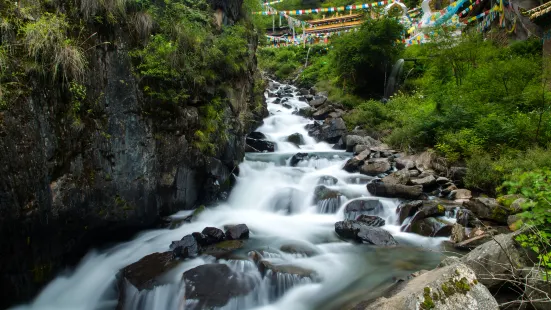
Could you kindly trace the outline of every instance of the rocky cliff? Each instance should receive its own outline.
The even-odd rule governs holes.
[[[141,229],[154,227],[162,217],[183,209],[188,209],[223,198],[230,185],[230,174],[244,155],[245,136],[266,113],[255,86],[256,64],[256,38],[254,34],[248,36],[248,48],[243,71],[236,77],[221,83],[211,83],[209,93],[220,93],[219,115],[214,121],[202,113],[207,95],[195,95],[194,100],[181,100],[175,104],[161,102],[148,94],[131,53],[140,43],[126,22],[102,23],[97,16],[87,20],[79,13],[80,30],[86,34],[85,53],[88,64],[81,83],[73,83],[63,78],[52,78],[29,69],[16,80],[25,84],[24,91],[10,97],[11,103],[0,105],[0,237],[0,307],[30,298],[61,269],[75,263],[92,247],[128,238]],[[243,19],[242,0],[214,1],[208,9],[213,20],[220,18],[221,23],[232,24],[239,21],[250,27]],[[223,122],[226,133],[222,138],[215,133],[200,142],[216,145],[210,151],[202,150],[195,137],[206,121]],[[2,21],[9,25],[14,16],[31,23],[36,17],[29,16],[23,7],[10,7],[10,2],[2,1]],[[50,12],[75,16],[69,1],[51,1],[44,5]],[[2,27],[2,46],[17,42],[16,36],[9,37],[8,27]],[[1,91],[12,84],[4,79]],[[148,78],[147,85],[154,85],[157,80]],[[185,86],[186,81],[172,81]]]

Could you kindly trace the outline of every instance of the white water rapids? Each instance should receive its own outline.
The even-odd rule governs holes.
[[[379,198],[385,208],[379,215],[387,221],[383,228],[391,232],[401,245],[393,248],[379,248],[340,241],[334,230],[334,223],[344,219],[344,207],[349,200],[343,198],[336,213],[321,213],[312,200],[320,177],[331,176],[339,181],[327,187],[340,191],[347,197],[369,197],[365,184],[366,177],[358,174],[350,174],[341,169],[346,160],[351,154],[333,150],[329,144],[317,142],[307,134],[304,126],[313,121],[291,113],[308,104],[298,100],[297,90],[293,88],[293,97],[288,100],[289,109],[273,102],[276,98],[268,98],[269,115],[258,130],[278,145],[275,153],[249,153],[240,167],[240,175],[227,201],[214,208],[208,208],[194,221],[173,229],[162,229],[145,232],[130,241],[101,252],[93,251],[86,256],[75,269],[60,275],[46,287],[32,303],[15,309],[55,309],[86,310],[115,309],[117,304],[116,275],[119,270],[151,253],[168,251],[170,242],[209,226],[221,228],[228,224],[246,224],[252,233],[246,251],[255,250],[264,251],[264,258],[277,265],[282,263],[312,270],[317,274],[314,279],[279,273],[273,277],[262,277],[253,262],[245,260],[220,261],[237,270],[249,274],[256,287],[249,295],[232,299],[223,309],[267,309],[280,310],[341,309],[350,302],[373,298],[398,278],[402,278],[417,270],[433,268],[441,258],[437,251],[442,238],[429,238],[401,232],[397,224],[396,211],[399,200]],[[183,272],[202,264],[214,262],[214,258],[199,257],[181,262],[176,269],[165,275],[164,284],[151,291],[127,291],[125,309],[161,310],[184,309],[187,305],[181,302],[183,293],[180,284]],[[316,254],[311,256],[283,253],[279,247],[290,244],[312,249]],[[289,167],[290,156],[298,152],[315,152],[319,158],[301,161],[297,167]],[[286,141],[287,136],[298,132],[303,135],[305,145],[298,147]],[[280,208],[282,198],[290,202],[292,213]],[[175,215],[180,217],[188,213],[183,212]]]

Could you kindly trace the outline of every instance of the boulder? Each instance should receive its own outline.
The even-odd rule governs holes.
[[[486,233],[481,234],[483,235],[478,235],[464,240],[455,244],[454,245],[455,248],[461,250],[471,250],[491,240],[491,236]]]
[[[413,278],[399,288],[391,298],[380,297],[363,309],[368,310],[400,310],[423,309],[448,310],[499,310],[498,303],[487,288],[481,284],[474,271],[464,264],[458,263],[454,264],[422,273]]]
[[[201,233],[202,235],[206,236],[206,244],[204,245],[208,245],[220,242],[225,240],[225,236],[224,232],[220,229],[213,227],[205,227]]]
[[[304,140],[303,136],[299,133],[295,133],[293,134],[288,136],[286,140],[291,143],[295,144],[296,145],[302,145],[304,144]]]
[[[444,205],[439,203],[435,201],[424,201],[422,207],[417,210],[417,211],[413,216],[410,222],[411,223],[430,217],[445,216],[447,211],[453,210],[456,207],[452,205]]]
[[[171,243],[170,247],[175,257],[182,259],[193,257],[197,256],[199,250],[198,243],[194,236],[190,235],[185,235],[180,241],[176,241]]]
[[[360,167],[359,172],[362,174],[373,176],[379,175],[384,173],[390,170],[391,169],[391,165],[388,159],[389,158],[378,158],[374,159],[370,159],[366,162]]]
[[[213,256],[218,259],[223,258],[227,258],[235,251],[240,249],[244,247],[246,241],[240,240],[226,240],[206,247],[202,249],[202,254],[209,255]]]
[[[258,132],[253,132],[249,134],[248,137],[252,139],[267,139],[267,138],[264,133]]]
[[[318,252],[317,248],[311,246],[306,244],[298,244],[295,243],[291,244],[286,244],[281,246],[280,249],[283,252],[293,254],[300,254],[308,256],[313,256],[317,254],[318,254]]]
[[[346,151],[351,152],[353,151],[355,146],[359,144],[363,145],[367,145],[369,147],[373,147],[381,144],[382,143],[368,136],[348,135],[347,135],[345,140],[346,146]]]
[[[511,203],[510,206],[508,206],[511,213],[512,214],[517,214],[523,212],[523,205],[529,201],[528,199],[524,198],[518,198]]]
[[[432,174],[429,175],[421,178],[413,179],[411,179],[410,182],[414,185],[421,185],[425,191],[435,186],[436,184],[436,180]]]
[[[318,135],[314,136],[318,141],[324,141],[328,143],[337,143],[342,136],[346,133],[346,124],[342,118],[336,118],[334,119],[326,120],[322,126],[320,131]]]
[[[355,219],[361,215],[375,215],[380,214],[383,210],[383,206],[379,200],[375,199],[363,198],[350,201],[345,207],[344,211],[344,215],[346,219]]]
[[[118,284],[123,286],[125,285],[124,281],[128,282],[140,291],[146,289],[153,289],[154,286],[158,285],[157,278],[177,265],[177,261],[174,257],[172,250],[167,252],[149,254],[138,261],[125,267],[121,271],[121,276],[120,280],[124,282]]]
[[[397,184],[406,185],[409,183],[410,179],[410,174],[409,170],[405,169],[404,169],[397,171],[390,174],[386,176],[382,179],[382,182],[386,184]]]
[[[338,191],[329,189],[329,188],[323,185],[316,186],[314,193],[314,199],[313,203],[317,205],[319,213],[335,213],[340,206],[342,199],[342,194]]]
[[[491,289],[496,288],[504,284],[505,282],[514,278],[513,271],[531,265],[525,250],[514,240],[516,233],[497,235],[491,240],[475,248],[469,253],[462,257],[461,261],[475,272],[480,282]],[[511,264],[514,264],[513,269]]]
[[[261,139],[255,139],[248,137],[246,139],[246,143],[249,148],[248,149],[249,151],[256,152],[274,152],[275,150],[275,143],[272,142],[267,140]]]
[[[310,107],[299,107],[301,108],[297,108],[299,109],[292,114],[295,114],[300,116],[307,117],[308,118],[312,116],[315,111],[315,109]]]
[[[423,205],[423,201],[421,200],[417,200],[408,202],[403,202],[398,206],[397,211],[400,225],[401,224],[402,224],[406,218],[414,215],[419,209]]]
[[[317,95],[319,96],[328,97],[328,91],[321,91],[317,92]]]
[[[407,170],[415,168],[415,161],[412,155],[409,156],[403,156],[395,158],[396,168],[399,169],[407,169]]]
[[[246,224],[239,224],[230,227],[226,230],[225,234],[226,240],[232,240],[247,239],[249,238],[249,234],[250,232]]]
[[[499,204],[495,199],[491,198],[487,198],[477,197],[464,202],[463,206],[473,212],[479,219],[483,219],[493,221],[500,224],[507,224],[507,218],[511,213],[509,209]]]
[[[271,271],[271,273],[275,274],[277,273],[295,275],[302,278],[313,278],[316,273],[312,270],[292,265],[282,264],[275,264],[266,260],[261,260],[258,264],[258,268],[261,274],[264,276],[266,275],[267,271]]]
[[[345,111],[344,111],[340,109],[335,109],[334,111],[329,113],[328,117],[333,118],[340,118],[345,115]]]
[[[358,216],[356,220],[363,223],[367,224],[368,226],[375,227],[380,227],[384,226],[386,221],[380,217],[379,216],[367,215],[361,214],[363,215]]]
[[[416,199],[422,196],[423,190],[422,186],[418,185],[414,186],[409,186],[398,184],[386,184],[382,182],[376,180],[367,184],[367,188],[369,192],[373,195],[383,197],[395,198],[412,199]]]
[[[309,105],[314,108],[317,108],[324,104],[327,100],[327,98],[325,97],[319,96],[315,96],[314,99],[309,102]]]
[[[300,88],[302,89],[298,89],[300,90],[298,91],[300,95],[304,95],[302,96],[308,95],[310,94],[309,90],[305,88]]]
[[[466,176],[467,172],[467,168],[463,167],[451,167],[449,171],[449,176],[452,181],[460,186],[464,185],[463,184],[463,178]]]
[[[442,185],[450,182],[450,180],[448,178],[440,176],[440,177],[437,178],[436,181],[437,184]]]
[[[358,154],[362,153],[362,152],[367,150],[369,151],[368,156],[371,152],[371,151],[368,145],[359,144],[354,147],[353,152],[354,154]]]
[[[354,220],[348,220],[335,223],[335,230],[338,235],[343,238],[353,240],[353,241],[382,246],[394,246],[398,244],[395,240],[390,233],[383,229],[378,227],[372,227],[362,222]]]
[[[432,217],[428,217],[421,220],[416,221],[411,224],[411,231],[417,234],[430,237],[445,237],[450,236],[452,231],[453,225],[450,223],[441,219],[436,218]]]
[[[320,185],[330,185],[328,186],[334,185],[338,183],[338,179],[332,176],[322,176],[318,178],[317,184]]]
[[[473,212],[467,209],[461,209],[457,212],[456,216],[457,222],[465,227],[467,227],[471,228],[480,226],[484,225],[482,223],[476,216]]]
[[[362,167],[364,165],[365,161],[356,156],[348,160],[345,164],[342,169],[350,173],[358,172],[361,166]]]
[[[449,198],[455,200],[459,200],[470,199],[472,198],[472,194],[470,190],[464,189],[453,189],[455,190],[451,190],[449,194]],[[453,185],[451,186],[456,186],[454,185]]]
[[[522,218],[519,214],[513,214],[515,215],[510,215],[507,219],[507,224],[510,230],[512,231],[516,231],[520,229],[523,225],[524,224]]]
[[[451,233],[451,237],[450,238],[452,242],[457,243],[464,241],[467,238],[466,234],[465,229],[461,224],[455,223],[453,226]]]
[[[290,160],[290,166],[292,167],[296,167],[300,161],[302,161],[308,159],[309,155],[308,153],[298,153],[294,155],[293,155]]]
[[[189,309],[210,309],[216,307],[222,307],[226,305],[231,298],[247,295],[254,287],[254,282],[246,274],[238,273],[234,271],[224,264],[205,264],[186,271],[183,275],[183,280],[185,283],[185,298],[188,300],[194,300],[198,302],[192,305]]]

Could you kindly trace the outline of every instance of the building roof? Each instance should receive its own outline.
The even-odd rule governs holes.
[[[315,25],[327,23],[336,22],[352,19],[356,19],[361,17],[363,15],[361,14],[352,14],[348,15],[343,15],[336,17],[327,18],[308,21],[309,24]]]
[[[304,32],[308,33],[329,32],[343,30],[359,26],[364,22],[361,20],[356,20],[358,21],[353,21],[349,22],[334,24],[320,26],[313,28],[306,28]]]
[[[523,12],[523,15],[527,16],[533,21],[537,21],[548,15],[551,11],[551,2],[548,2],[544,4],[529,10]]]

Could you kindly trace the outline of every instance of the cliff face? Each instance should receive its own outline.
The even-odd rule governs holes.
[[[255,56],[256,38],[250,38],[245,73],[224,86],[223,91],[226,97],[221,107],[221,119],[227,131],[225,140],[213,141],[219,146],[209,154],[199,151],[193,142],[195,133],[202,125],[200,107],[187,104],[173,105],[160,104],[145,95],[129,53],[134,41],[124,25],[104,27],[88,23],[95,44],[87,52],[88,66],[83,84],[86,88],[87,109],[77,121],[74,117],[74,98],[65,82],[32,75],[27,78],[29,91],[6,109],[0,110],[0,263],[0,307],[30,298],[61,269],[78,261],[91,247],[128,238],[141,229],[154,227],[162,217],[183,209],[188,209],[220,199],[229,188],[231,172],[244,155],[244,137],[263,117],[265,109],[259,107],[258,95],[255,91],[256,60]],[[224,22],[232,23],[240,19],[241,0],[211,2],[213,12],[223,15]]]

